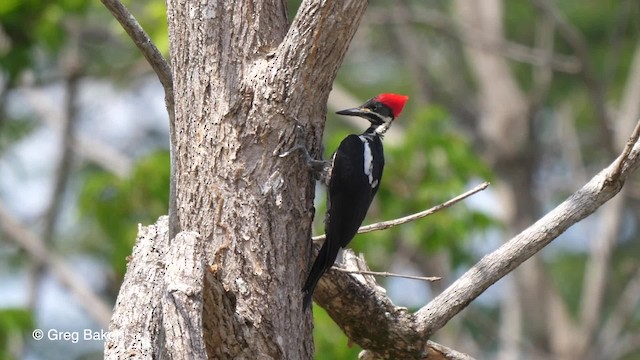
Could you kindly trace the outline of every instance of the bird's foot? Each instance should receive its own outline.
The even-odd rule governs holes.
[[[287,157],[296,151],[301,151],[304,158],[305,164],[309,170],[313,172],[315,178],[326,183],[326,179],[331,165],[331,161],[322,160],[318,160],[311,156],[304,142],[305,134],[305,127],[300,124],[296,124],[296,132],[295,145],[290,149],[279,155],[280,159]]]

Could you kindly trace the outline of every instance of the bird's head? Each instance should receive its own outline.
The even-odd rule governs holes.
[[[336,113],[340,115],[357,116],[367,119],[376,129],[379,134],[383,134],[389,127],[392,121],[399,116],[409,96],[387,93],[383,93],[369,100],[359,107],[342,110]]]

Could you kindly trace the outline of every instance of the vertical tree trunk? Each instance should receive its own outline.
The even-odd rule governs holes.
[[[257,353],[270,358],[310,358],[313,352],[310,337],[310,322],[298,305],[300,279],[306,258],[312,211],[311,177],[274,155],[291,132],[281,131],[292,127],[290,119],[266,108],[273,100],[256,93],[256,74],[248,74],[259,60],[275,48],[284,37],[287,28],[286,9],[283,0],[274,1],[208,2],[169,1],[168,6],[174,88],[176,95],[176,134],[175,161],[178,231],[196,231],[205,243],[205,254],[212,276],[206,276],[204,332],[208,353],[216,358],[254,358]],[[281,102],[270,109],[285,109]],[[295,188],[289,184],[305,184]]]
[[[281,159],[276,155],[293,144],[296,122],[306,126],[311,148],[317,150],[323,128],[327,97],[339,65],[366,5],[366,1],[304,1],[290,29],[288,24],[286,0],[202,1],[171,0],[167,2],[176,111],[175,130],[176,218],[177,231],[197,232],[204,243],[204,254],[207,273],[204,284],[203,331],[207,352],[211,358],[285,358],[296,359],[313,358],[311,313],[302,311],[301,285],[308,266],[311,224],[313,216],[313,179],[296,157]]]

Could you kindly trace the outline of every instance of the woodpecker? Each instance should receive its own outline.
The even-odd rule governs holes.
[[[372,98],[359,107],[338,111],[339,115],[356,116],[366,119],[372,124],[360,135],[351,134],[342,141],[332,158],[328,182],[328,208],[325,223],[326,240],[313,264],[302,290],[304,294],[303,309],[307,308],[311,301],[313,292],[320,278],[335,262],[340,248],[345,248],[356,234],[380,185],[384,166],[382,138],[393,122],[400,114],[409,96],[385,93]]]

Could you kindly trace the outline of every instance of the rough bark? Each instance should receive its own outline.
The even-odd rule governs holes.
[[[385,358],[389,359],[462,360],[474,360],[471,357],[428,340],[417,331],[416,317],[405,308],[395,306],[386,295],[386,290],[378,285],[373,276],[347,273],[336,271],[329,271],[319,282],[314,298],[317,303],[324,308],[350,339],[365,349],[360,355],[360,359],[376,359]],[[350,270],[369,271],[363,257],[357,257],[351,250],[345,250],[340,266]]]
[[[317,154],[323,129],[327,97],[339,66],[366,6],[367,1],[303,1],[294,22],[289,26],[285,0],[249,0],[232,2],[169,0],[167,4],[171,50],[175,120],[172,137],[175,184],[175,210],[170,221],[177,238],[159,242],[176,253],[139,263],[135,253],[120,294],[111,327],[114,334],[107,347],[108,354],[130,354],[131,344],[142,344],[140,355],[178,357],[170,350],[178,343],[191,346],[190,353],[180,353],[180,357],[202,357],[202,343],[209,358],[260,359],[313,358],[311,313],[302,311],[301,285],[308,266],[314,189],[313,179],[296,157],[281,159],[277,155],[292,144],[296,122],[306,126],[309,146]],[[134,300],[141,292],[151,297],[145,299],[155,311],[137,315],[126,312],[136,309]],[[139,292],[142,280],[135,280],[138,266],[147,268],[153,284],[165,279],[162,286],[148,286]],[[121,328],[117,321],[132,315],[134,321]],[[201,334],[195,325],[202,318]],[[155,355],[148,347],[157,348]]]
[[[163,281],[165,269],[164,263],[165,251],[169,247],[168,226],[168,217],[161,217],[155,225],[139,228],[137,241],[129,261],[127,271],[115,305],[109,328],[109,336],[105,344],[105,359],[120,359],[133,357],[143,359],[150,359],[154,357],[154,349],[159,348],[159,336],[162,323],[160,301],[163,289]]]
[[[205,270],[203,244],[197,233],[180,232],[170,245],[168,217],[163,215],[154,225],[139,228],[138,236],[118,298],[111,321],[109,335],[105,345],[105,359],[121,359],[133,357],[144,359],[158,358],[181,359],[207,359],[202,332],[203,295],[202,290]]]
[[[163,336],[164,345],[160,347],[170,359],[207,359],[202,327],[203,299],[203,285],[205,270],[205,263],[203,253],[204,245],[197,233],[187,232],[180,232],[173,240],[165,255],[164,289],[161,297]]]

